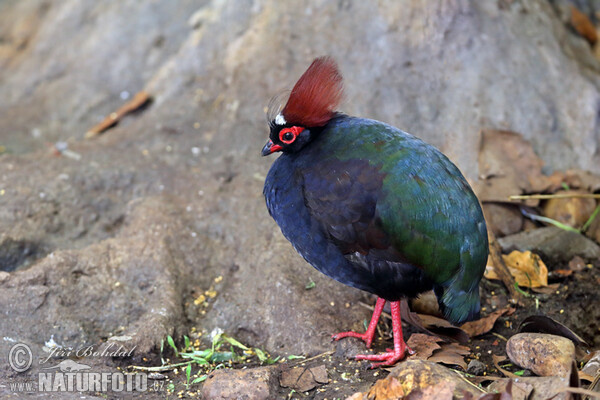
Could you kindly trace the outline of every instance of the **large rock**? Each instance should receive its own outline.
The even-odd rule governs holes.
[[[129,336],[138,357],[150,352],[166,334],[182,334],[195,326],[207,331],[219,327],[251,345],[265,347],[276,354],[297,353],[313,354],[331,348],[330,333],[359,326],[369,312],[356,305],[363,295],[319,275],[294,252],[267,214],[261,192],[264,177],[273,159],[258,156],[267,130],[262,111],[271,96],[291,86],[315,55],[330,54],[337,59],[347,80],[345,112],[387,121],[442,147],[471,179],[477,177],[478,132],[482,126],[520,131],[552,169],[570,166],[600,171],[597,118],[598,90],[597,66],[585,42],[571,35],[544,0],[513,2],[416,1],[398,2],[280,2],[274,1],[208,2],[200,8],[193,1],[155,1],[142,4],[134,0],[93,3],[76,1],[46,2],[25,0],[0,3],[0,133],[9,154],[0,156],[0,269],[0,301],[6,314],[0,321],[0,350],[4,355],[13,341],[26,341],[38,354],[51,338],[61,346],[100,345],[113,335]],[[143,111],[125,118],[119,126],[94,140],[82,140],[84,132],[142,88],[150,92],[155,101]],[[60,139],[82,158],[56,157],[47,145]],[[212,286],[217,295],[206,309],[199,309],[192,300]],[[311,278],[317,284],[313,290],[304,290]]]

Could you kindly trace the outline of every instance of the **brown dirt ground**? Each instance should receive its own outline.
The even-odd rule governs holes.
[[[558,289],[553,294],[541,294],[525,289],[531,295],[528,306],[518,308],[513,315],[500,317],[491,332],[468,341],[471,353],[466,359],[467,363],[474,358],[478,359],[486,365],[486,376],[503,376],[493,365],[492,354],[505,356],[505,340],[517,333],[521,321],[531,315],[547,315],[566,325],[590,344],[592,349],[600,348],[600,310],[597,306],[598,286],[600,282],[600,260],[592,260],[593,268],[577,272],[568,277],[551,279],[549,283],[559,283]],[[304,393],[298,393],[288,388],[279,388],[276,394],[277,399],[343,399],[357,392],[368,390],[374,382],[385,377],[388,373],[385,369],[369,370],[367,362],[358,362],[336,354],[342,353],[336,343],[332,342],[330,353],[307,360],[286,361],[289,366],[305,366],[309,367],[325,365],[331,382]],[[152,383],[160,392],[145,395],[144,398],[200,398],[201,384],[195,384],[186,391],[184,370],[175,372],[166,373],[167,380]],[[484,278],[481,283],[483,316],[497,309],[505,306],[508,302],[507,291],[499,281],[490,281]],[[379,336],[373,346],[375,352],[383,351],[391,345],[391,322],[384,317],[380,323]],[[566,265],[545,260],[550,270],[566,268]],[[414,327],[404,324],[405,337],[416,331]],[[503,367],[513,372],[521,369],[503,362]],[[161,365],[158,355],[154,360],[148,360],[148,365]],[[242,365],[249,368],[260,365],[253,361]],[[580,354],[586,353],[586,348],[581,348]],[[365,303],[370,300],[365,295]],[[241,367],[234,364],[233,368]]]

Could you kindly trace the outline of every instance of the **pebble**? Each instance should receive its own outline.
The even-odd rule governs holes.
[[[259,368],[231,370],[223,369],[217,370],[210,374],[206,380],[202,389],[202,398],[206,400],[230,400],[246,398],[248,399],[265,400],[274,398],[276,380],[274,379],[276,372],[276,368],[272,367],[257,367]]]
[[[600,350],[599,350],[594,353],[594,354],[585,365],[582,370],[582,372],[594,377],[600,372]]]
[[[540,376],[558,376],[565,377],[569,375],[570,370],[572,363],[575,359],[575,347],[572,341],[560,336],[537,333],[519,333],[510,338],[507,343],[506,348],[507,355],[513,363],[530,370]]]
[[[486,370],[486,366],[483,362],[474,359],[469,362],[467,369],[467,373],[478,376],[482,376]]]

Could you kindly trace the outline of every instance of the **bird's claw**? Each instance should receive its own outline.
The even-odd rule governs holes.
[[[332,339],[336,341],[342,339],[342,338],[351,337],[357,338],[365,342],[367,348],[370,348],[371,345],[373,340],[373,337],[366,332],[361,334],[356,332],[350,331],[346,331],[348,332],[343,332],[332,335]]]
[[[371,355],[358,355],[354,357],[356,361],[357,360],[378,361],[380,362],[370,364],[370,368],[372,369],[385,366],[392,366],[397,362],[405,358],[407,353],[410,354],[414,354],[413,350],[407,351],[409,350],[408,345],[402,349],[395,351],[394,350],[379,354]]]
[[[407,352],[409,356],[416,354],[416,351],[415,351],[405,344],[406,354]],[[394,349],[388,348],[386,348],[386,352],[394,352]]]

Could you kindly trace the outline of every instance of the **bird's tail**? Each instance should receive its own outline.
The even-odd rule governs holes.
[[[462,324],[464,322],[478,319],[480,315],[480,298],[478,285],[468,290],[457,290],[450,285],[448,286],[436,286],[435,291],[440,309],[445,317],[451,322],[456,325]]]

